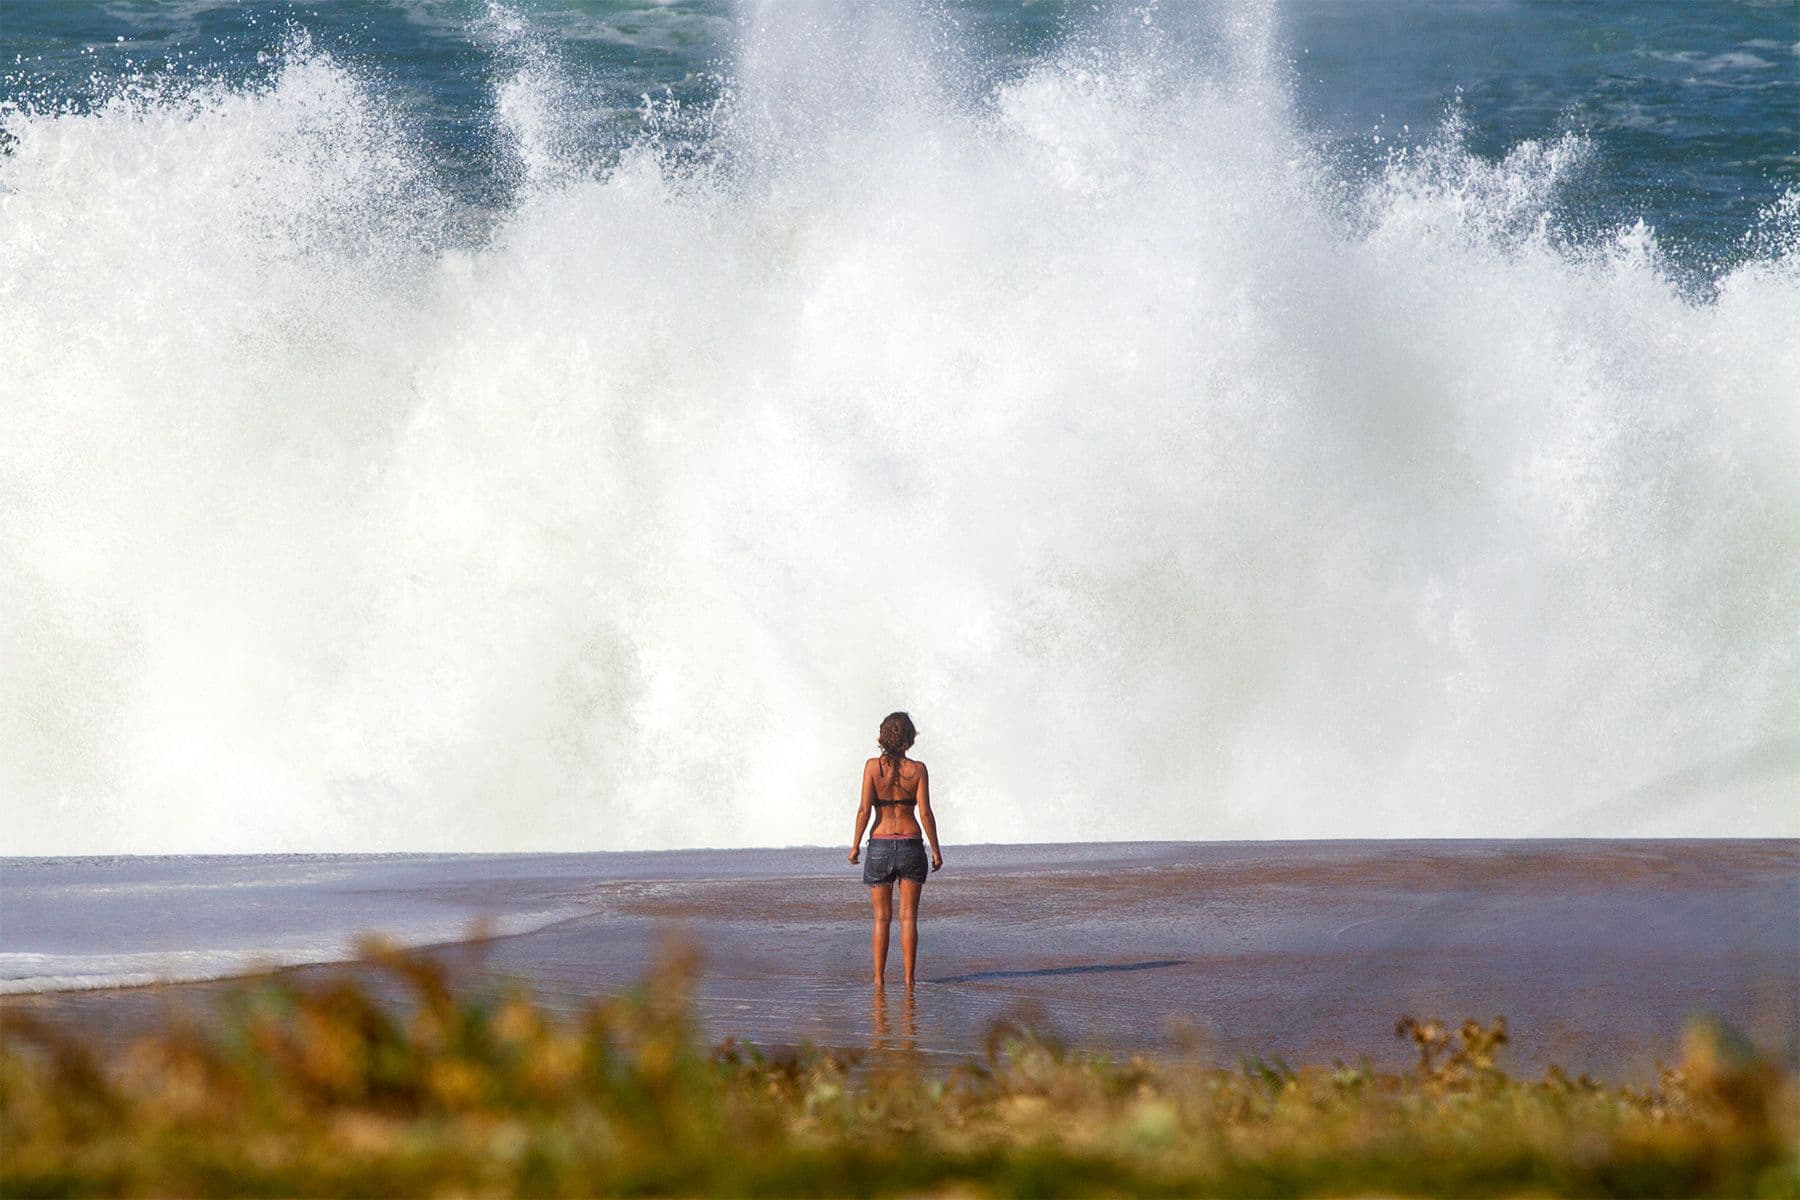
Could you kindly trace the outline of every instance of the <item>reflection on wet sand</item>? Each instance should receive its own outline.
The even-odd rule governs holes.
[[[916,1056],[918,1049],[917,1002],[915,993],[908,991],[900,1002],[900,1032],[898,1042],[894,1043],[890,1016],[889,1003],[884,989],[874,989],[871,998],[871,1026],[870,1049],[878,1062],[895,1056],[906,1057]]]

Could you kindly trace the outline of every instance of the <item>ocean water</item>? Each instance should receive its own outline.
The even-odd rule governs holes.
[[[375,933],[406,947],[457,941],[478,933],[513,935],[589,911],[575,900],[573,879],[585,882],[592,870],[572,875],[562,861],[422,856],[263,855],[259,856],[138,856],[0,859],[0,994],[112,988],[213,979],[293,965],[351,960],[362,936]]]
[[[1232,4],[523,2],[14,3],[0,35],[0,853],[39,854],[580,850],[829,842],[848,824],[854,772],[883,712],[913,711],[950,841],[1800,833],[1800,33],[1792,3],[1284,0]],[[295,956],[340,932],[329,920],[281,947]],[[419,901],[418,929],[464,915]]]

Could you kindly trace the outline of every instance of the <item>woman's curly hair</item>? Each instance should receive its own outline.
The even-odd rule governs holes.
[[[889,714],[881,723],[877,740],[884,759],[888,762],[893,780],[898,783],[900,768],[904,754],[914,744],[917,735],[915,727],[909,715],[901,710]]]

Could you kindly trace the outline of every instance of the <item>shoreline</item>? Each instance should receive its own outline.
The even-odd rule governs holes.
[[[1239,848],[1292,846],[1377,847],[1451,845],[1544,845],[1557,843],[1710,845],[1740,843],[1800,846],[1800,835],[1622,835],[1576,834],[1506,835],[1465,834],[1457,835],[1406,837],[1319,837],[1166,839],[1142,838],[944,843],[963,851],[1025,851],[1108,848],[1141,849]],[[17,853],[0,855],[0,866],[13,862],[52,863],[175,860],[276,860],[509,859],[623,856],[638,858],[690,855],[745,854],[760,852],[819,852],[846,849],[841,842],[725,846],[690,846],[632,849],[571,849],[475,850],[425,849],[357,851],[317,850],[281,851],[130,851],[74,853]]]
[[[1510,1020],[1513,1064],[1528,1071],[1548,1064],[1640,1081],[1673,1056],[1687,1018],[1707,1011],[1784,1056],[1800,1041],[1800,949],[1788,915],[1800,901],[1800,842],[1769,839],[1553,839],[1501,842],[1355,840],[1236,843],[1068,843],[1029,847],[957,847],[944,872],[931,877],[922,907],[917,1046],[936,1055],[971,1051],[996,1021],[1023,1020],[1075,1044],[1167,1053],[1183,1038],[1217,1062],[1263,1053],[1306,1062],[1383,1051],[1400,1016]],[[637,981],[670,935],[685,938],[703,958],[695,1004],[708,1036],[768,1047],[866,1044],[878,1023],[869,986],[867,896],[838,849],[734,852],[721,863],[719,852],[521,856],[496,869],[492,856],[406,864],[405,886],[474,899],[581,905],[586,910],[534,929],[422,944],[407,950],[474,982],[522,981],[550,1010],[568,1013]],[[347,975],[380,984],[367,958],[279,965],[254,975],[0,996],[0,1011],[17,1009],[116,1044],[178,1009],[206,1022],[221,995],[265,982]],[[379,921],[379,898],[358,885],[348,892]],[[898,998],[898,938],[889,965],[890,997]]]

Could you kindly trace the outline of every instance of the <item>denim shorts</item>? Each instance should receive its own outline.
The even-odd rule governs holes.
[[[863,882],[869,886],[888,885],[903,879],[922,884],[926,881],[929,869],[923,838],[870,838],[867,842],[863,864]]]

